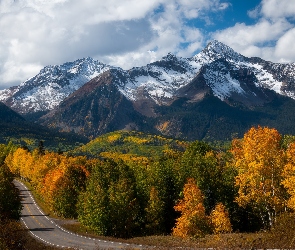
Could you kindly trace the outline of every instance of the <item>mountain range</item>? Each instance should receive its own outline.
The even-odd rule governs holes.
[[[295,104],[295,63],[284,64],[269,62],[257,57],[248,58],[236,52],[226,45],[217,41],[212,41],[201,52],[190,58],[183,58],[170,54],[157,61],[142,67],[137,67],[127,70],[101,63],[90,58],[81,59],[58,66],[46,66],[40,73],[17,86],[0,91],[0,100],[5,104],[28,119],[59,131],[74,132],[89,138],[94,138],[105,133],[117,130],[136,130],[153,133],[158,133],[168,136],[191,140],[199,139],[216,140],[228,140],[235,136],[240,136],[252,126],[258,125],[275,127],[282,133],[295,134],[294,118]]]

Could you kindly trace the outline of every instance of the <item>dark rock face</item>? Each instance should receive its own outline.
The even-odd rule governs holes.
[[[42,123],[50,127],[56,127],[63,131],[73,131],[79,134],[82,134],[92,138],[111,131],[124,129],[131,130],[138,130],[143,129],[145,120],[145,118],[133,108],[133,104],[124,95],[120,93],[116,85],[113,84],[113,78],[109,71],[93,79],[62,102],[59,107],[49,113],[41,118]]]

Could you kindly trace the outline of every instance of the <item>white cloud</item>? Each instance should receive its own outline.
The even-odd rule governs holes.
[[[247,47],[254,44],[262,44],[266,42],[275,40],[282,36],[286,31],[293,26],[285,20],[281,19],[274,23],[269,21],[265,19],[261,19],[259,22],[254,25],[247,26],[246,24],[242,23],[238,23],[233,27],[220,31],[216,32],[214,35],[215,39],[224,42],[230,46],[234,46]]]
[[[295,25],[294,24],[293,19],[295,15],[295,1],[285,0],[262,0],[259,6],[252,10],[248,11],[248,14],[251,18],[256,19],[256,23],[252,25],[247,25],[243,23],[238,23],[234,26],[223,30],[218,31],[212,34],[213,38],[223,42],[242,54],[246,56],[259,56],[266,60],[277,62],[288,62],[295,61],[295,55],[293,42],[295,33],[294,30]]]
[[[199,29],[192,27],[185,21],[198,18],[204,19],[208,18],[208,13],[222,11],[228,7],[228,2],[219,0],[151,0],[147,1],[129,0],[120,1],[116,0],[101,1],[93,0],[0,0],[0,89],[9,85],[16,85],[37,73],[41,67],[51,64],[58,64],[87,56],[91,56],[103,62],[126,68],[145,64],[158,59],[170,52],[185,56],[190,56],[203,45],[203,35]]]
[[[1,68],[1,78],[5,79],[7,83],[2,83],[4,88],[10,87],[10,83],[13,82],[17,81],[20,83],[25,79],[27,79],[28,75],[32,76],[42,68],[42,65],[38,64],[23,63],[19,63],[16,61],[7,61]]]
[[[275,48],[275,54],[277,58],[280,58],[280,61],[283,62],[295,62],[295,45],[294,41],[295,33],[295,27],[287,32],[279,39]]]
[[[290,17],[294,18],[295,12],[295,1],[291,0],[263,0],[261,6],[261,13],[264,17],[272,19],[285,17],[284,18]]]

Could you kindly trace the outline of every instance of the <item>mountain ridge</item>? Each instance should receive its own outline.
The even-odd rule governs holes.
[[[170,53],[160,60],[141,67],[137,67],[127,70],[102,64],[90,58],[54,67],[49,67],[44,71],[49,78],[42,78],[43,87],[53,86],[45,83],[54,78],[59,79],[57,90],[63,92],[64,87],[68,88],[72,78],[78,79],[92,77],[92,79],[75,87],[60,99],[52,101],[55,105],[44,110],[38,110],[42,116],[38,121],[44,125],[64,131],[71,131],[92,138],[116,130],[138,130],[146,132],[156,133],[187,140],[204,139],[231,139],[233,134],[241,135],[253,125],[273,125],[279,127],[283,131],[291,133],[295,132],[292,126],[293,119],[287,119],[286,113],[295,109],[295,63],[283,64],[269,62],[257,57],[248,58],[236,52],[228,46],[217,41],[211,41],[201,52],[190,58],[181,58]],[[18,88],[11,88],[11,92],[28,86],[41,83],[37,82],[24,83]],[[20,97],[20,109],[12,105],[11,108],[25,110],[27,103],[22,104]],[[14,94],[6,100],[13,100],[25,92]],[[87,61],[93,63],[91,75]],[[6,91],[1,91],[0,98],[4,98]],[[276,119],[283,119],[283,125]],[[30,113],[32,105],[26,110]],[[35,79],[39,79],[42,75],[37,75]],[[82,77],[76,72],[83,72]],[[279,109],[284,115],[278,113]]]
[[[163,105],[171,103],[174,99],[175,93],[181,88],[190,83],[203,66],[209,65],[219,60],[224,60],[230,64],[236,70],[247,70],[252,72],[256,78],[254,82],[256,86],[271,89],[282,95],[288,96],[295,99],[295,63],[285,64],[268,62],[260,58],[248,58],[236,52],[228,46],[213,39],[201,52],[190,58],[184,58],[178,57],[170,53],[158,61],[154,62],[142,67],[135,67],[129,70],[124,70],[120,68],[104,64],[89,57],[77,60],[73,62],[68,62],[61,65],[47,66],[40,71],[40,73],[17,86],[4,90],[0,90],[0,100],[19,113],[24,114],[51,110],[58,106],[63,100],[93,78],[109,70],[115,70],[119,76],[116,82],[120,91],[130,100],[135,101],[139,98],[149,97],[149,102],[154,102],[158,105]],[[212,73],[207,76],[207,82],[213,90],[213,94],[222,100],[231,95],[232,92],[243,92],[233,78],[229,75],[223,75],[220,79],[226,82],[227,89],[220,89],[224,84],[220,81],[210,81],[214,75]]]
[[[0,103],[0,143],[7,143],[8,141],[12,141],[22,145],[28,145],[31,149],[38,146],[39,141],[44,141],[46,148],[50,148],[51,150],[64,149],[69,149],[74,148],[76,144],[84,143],[88,141],[87,138],[73,134],[67,133],[67,134],[58,132],[58,131],[51,130],[46,127],[36,123],[30,122],[25,119],[19,114],[14,111],[1,102]]]

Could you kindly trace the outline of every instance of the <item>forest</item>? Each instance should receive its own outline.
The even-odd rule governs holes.
[[[0,197],[1,220],[18,217],[21,208],[17,194],[12,183],[13,178],[18,178],[30,184],[38,196],[54,214],[60,217],[77,219],[83,225],[100,235],[121,238],[152,235],[171,235],[183,238],[198,238],[210,234],[220,234],[234,232],[256,232],[260,230],[270,230],[282,214],[293,212],[295,208],[295,141],[293,136],[283,136],[275,129],[257,126],[247,131],[241,139],[233,139],[227,148],[215,147],[203,141],[183,142],[161,137],[123,132],[112,133],[72,151],[64,152],[47,151],[42,142],[34,149],[9,143],[0,145],[0,180],[1,184]],[[7,197],[16,197],[8,200]]]

